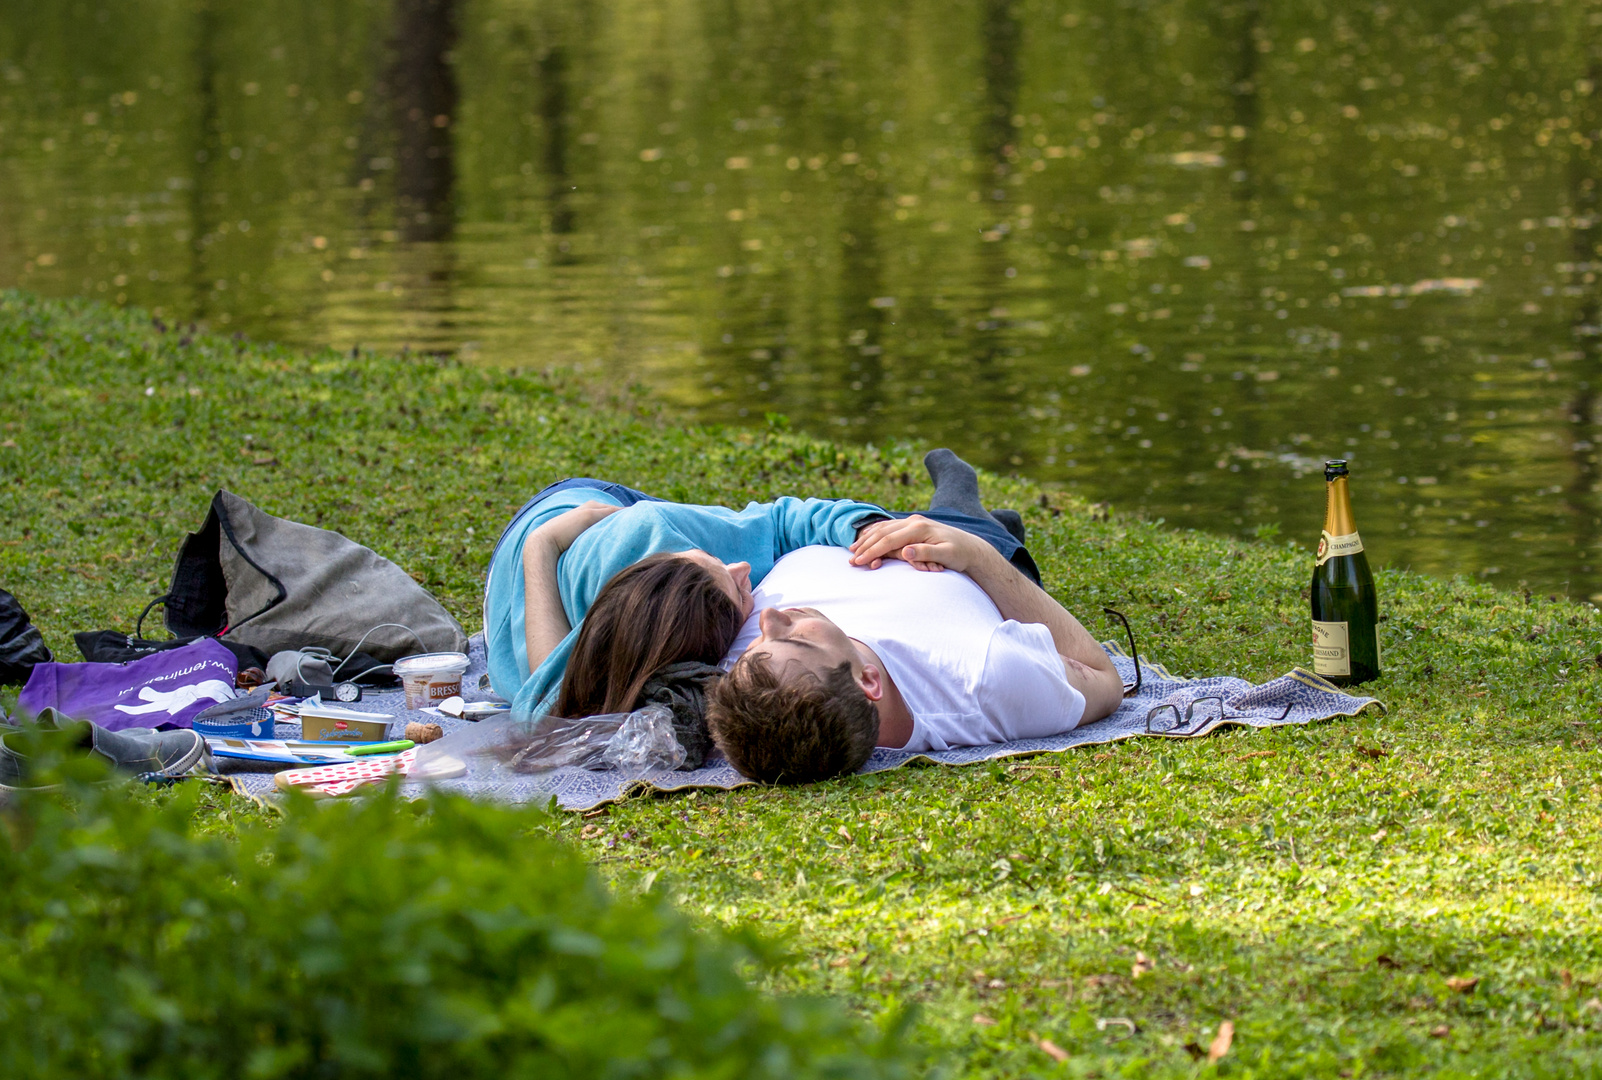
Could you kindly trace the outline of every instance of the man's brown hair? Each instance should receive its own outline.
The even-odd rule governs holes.
[[[689,660],[716,666],[734,642],[742,622],[740,608],[706,568],[678,554],[659,554],[646,557],[615,575],[600,592],[583,621],[565,674],[554,713],[573,720],[599,714],[633,711],[650,676],[668,665]]]
[[[765,783],[808,783],[855,771],[867,760],[877,741],[879,718],[876,708],[856,682],[849,661],[819,677],[809,671],[785,683],[770,669],[765,653],[745,656],[712,690],[708,702],[708,723],[712,737],[730,763],[743,775]]]

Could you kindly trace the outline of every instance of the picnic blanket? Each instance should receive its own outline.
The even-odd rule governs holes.
[[[1057,736],[936,752],[910,752],[879,747],[859,772],[870,773],[895,769],[915,761],[956,766],[1067,750],[1078,746],[1104,744],[1140,736],[1193,739],[1228,724],[1257,728],[1308,723],[1385,707],[1374,698],[1347,694],[1318,676],[1298,668],[1263,685],[1232,677],[1182,678],[1142,658],[1143,686],[1109,718]],[[643,794],[698,789],[728,790],[752,783],[719,757],[711,757],[704,767],[691,771],[657,770],[627,775],[568,768],[492,781],[462,779],[402,783],[402,794],[420,798],[431,786],[465,795],[513,803],[550,802],[563,810],[582,811]],[[472,722],[405,708],[403,694],[370,694],[348,708],[392,714],[399,726],[413,720],[439,723],[448,733]],[[238,761],[219,761],[219,769],[238,793],[266,800],[274,795],[273,769]],[[469,646],[470,665],[462,683],[468,701],[492,698],[479,684],[487,669],[482,635],[474,635]],[[1128,685],[1135,681],[1135,663],[1113,642],[1103,643]]]

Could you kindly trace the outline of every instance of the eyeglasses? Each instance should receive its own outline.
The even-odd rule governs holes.
[[[1143,685],[1143,674],[1133,631],[1127,618],[1120,612],[1110,607],[1104,606],[1103,613],[1117,619],[1122,625],[1126,633],[1129,645],[1129,652],[1135,666],[1135,680],[1133,684],[1123,683],[1123,697],[1128,698],[1138,695]]]
[[[1294,704],[1287,703],[1283,712],[1278,717],[1265,717],[1242,714],[1231,715],[1223,698],[1217,695],[1206,695],[1194,699],[1185,704],[1183,714],[1177,703],[1165,703],[1150,710],[1146,717],[1146,733],[1158,735],[1194,735],[1205,725],[1232,720],[1255,719],[1277,722],[1286,719]],[[1210,716],[1211,709],[1202,708],[1198,717],[1198,706],[1205,702],[1216,702],[1218,706],[1217,716]],[[1154,723],[1165,710],[1172,712],[1172,724],[1163,727],[1160,721]]]

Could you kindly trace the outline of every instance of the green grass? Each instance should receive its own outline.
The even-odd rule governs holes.
[[[400,803],[397,792],[336,803],[290,800],[283,819],[234,829],[226,839],[200,832],[199,784],[150,800],[124,786],[105,787],[105,763],[60,753],[60,736],[27,740],[44,769],[56,762],[71,795],[24,799],[0,812],[0,828],[26,843],[0,843],[0,1074],[11,1080],[178,1077],[188,1080],[341,1080],[670,1078],[677,1080],[903,1080],[915,1074],[901,1023],[875,1033],[818,995],[772,996],[752,982],[775,959],[774,947],[746,929],[726,934],[688,918],[663,894],[610,891],[569,844],[527,835],[528,814],[445,794],[426,803]]]
[[[957,1076],[1189,1076],[1574,1075],[1602,1069],[1602,966],[1595,923],[1600,887],[1598,616],[1593,608],[1390,571],[1380,573],[1386,675],[1371,687],[1389,715],[1191,741],[1137,741],[987,768],[914,768],[807,788],[650,799],[528,827],[566,835],[624,889],[652,882],[698,918],[757,926],[788,940],[795,959],[770,980],[776,989],[835,992],[867,1014],[904,1002],[922,1006],[921,1038]],[[224,485],[276,513],[338,529],[406,566],[476,630],[480,582],[497,529],[529,493],[560,475],[595,473],[678,499],[736,503],[788,493],[863,497],[910,510],[929,495],[913,447],[840,447],[783,430],[686,429],[624,397],[604,401],[560,375],[483,370],[430,360],[296,353],[217,338],[160,334],[134,314],[0,293],[0,584],[17,593],[64,657],[74,630],[125,626],[164,584],[181,534],[201,523],[211,492]],[[1273,677],[1308,659],[1308,552],[1288,545],[1250,544],[1123,519],[1097,521],[1074,499],[987,476],[986,500],[1023,507],[1048,587],[1077,613],[1116,602],[1140,631],[1142,648],[1179,673]],[[1193,1060],[1226,1019],[1235,1026],[1234,1046],[1216,1066]],[[222,834],[249,805],[213,796],[202,811]]]

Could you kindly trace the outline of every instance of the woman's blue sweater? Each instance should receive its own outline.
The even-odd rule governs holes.
[[[612,495],[595,488],[568,488],[556,492],[520,514],[505,531],[491,560],[486,588],[484,623],[490,681],[496,693],[513,701],[515,717],[535,716],[552,707],[583,619],[604,585],[617,573],[650,554],[700,549],[727,563],[750,562],[752,586],[759,584],[780,557],[802,547],[813,545],[848,546],[855,538],[855,522],[866,514],[883,514],[881,508],[861,502],[783,497],[769,503],[750,503],[744,510],[653,501],[640,502],[612,514],[585,531],[558,560],[557,575],[562,603],[572,630],[543,663],[530,673],[526,648],[524,579],[522,561],[524,541],[536,527],[589,500],[621,505]]]

